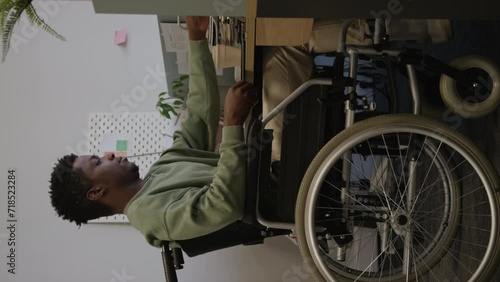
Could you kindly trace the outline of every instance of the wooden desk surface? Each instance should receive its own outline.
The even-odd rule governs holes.
[[[294,46],[301,45],[308,42],[312,31],[313,23],[313,18],[257,18],[256,23],[256,38],[255,38],[257,46]]]
[[[256,25],[255,20],[256,22],[257,4],[258,0],[246,0],[246,13],[245,28],[246,34],[245,57],[245,79],[250,82],[253,82],[254,72],[254,65],[255,43],[255,29]]]
[[[245,54],[246,52],[245,63],[245,77],[247,81],[253,81],[254,75],[255,46],[295,46],[305,44],[309,39],[311,34],[313,23],[313,18],[257,18],[257,8],[258,0],[247,0],[246,5],[246,30],[247,36]]]

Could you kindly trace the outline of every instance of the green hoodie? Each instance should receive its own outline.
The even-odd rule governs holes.
[[[173,145],[161,155],[157,162],[153,164],[145,178],[145,185],[128,203],[124,211],[132,225],[141,232],[151,246],[160,247],[164,241],[184,240],[201,236],[214,232],[240,219],[243,215],[245,184],[245,152],[242,126],[227,126],[223,128],[221,145],[218,154],[214,152],[219,121],[220,102],[214,64],[206,41],[190,41],[190,73],[189,92],[187,101],[188,117],[179,130],[175,132]]]

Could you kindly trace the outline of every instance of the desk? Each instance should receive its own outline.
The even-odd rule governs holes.
[[[255,13],[258,17],[291,18],[301,17],[316,18],[372,18],[386,11],[391,18],[425,18],[429,19],[436,18],[465,19],[499,19],[498,10],[495,5],[498,1],[492,0],[477,0],[473,1],[467,0],[306,0],[258,0]],[[194,0],[92,0],[96,13],[135,14],[176,15],[211,15],[240,17],[245,15],[245,0],[218,0],[214,1]],[[246,0],[246,4],[257,1]]]
[[[499,13],[496,7],[497,0],[477,0],[473,1],[467,0],[306,0],[259,0],[256,9],[256,15],[259,17],[299,17],[322,18],[374,18],[383,14],[389,18],[412,19],[477,19],[475,20],[499,19]]]
[[[245,49],[245,79],[248,81],[254,81],[255,59],[255,46],[292,46],[301,45],[307,42],[310,37],[313,25],[313,18],[257,18],[257,4],[258,0],[246,0],[246,18],[245,22],[247,39]]]

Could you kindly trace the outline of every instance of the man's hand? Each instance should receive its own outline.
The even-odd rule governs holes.
[[[206,39],[206,34],[209,24],[209,17],[207,16],[187,16],[186,18],[186,22],[188,30],[189,38],[191,40],[202,40]]]
[[[228,92],[225,100],[224,117],[224,126],[239,125],[243,125],[254,104],[258,101],[257,92],[257,88],[251,83],[242,80],[237,83],[230,88]]]

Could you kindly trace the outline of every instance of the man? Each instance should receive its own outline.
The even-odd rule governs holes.
[[[219,97],[215,69],[205,36],[209,22],[208,17],[187,17],[186,21],[190,40],[190,82],[187,102],[189,115],[179,131],[175,132],[173,146],[165,151],[143,179],[139,178],[138,167],[126,159],[112,155],[100,158],[96,156],[65,156],[57,162],[51,177],[51,200],[59,216],[80,225],[98,217],[123,213],[127,215],[131,224],[143,234],[151,245],[160,247],[163,241],[170,241],[190,239],[214,232],[240,219],[243,215],[245,183],[245,163],[243,131],[243,124],[252,107],[257,100],[257,91],[253,85],[244,81],[237,82],[228,92],[225,102],[224,124],[219,154],[214,153],[217,130],[219,122]]]
[[[252,106],[257,101],[256,90],[251,83],[240,81],[229,90],[225,103],[224,124],[219,156],[214,151],[218,123],[219,101],[214,66],[205,37],[208,26],[208,17],[187,17],[190,42],[190,92],[187,100],[189,117],[174,137],[174,143],[151,168],[144,180],[139,178],[137,166],[124,158],[68,155],[61,159],[54,169],[51,180],[51,197],[53,205],[60,216],[79,225],[95,218],[121,213],[126,214],[134,227],[141,231],[151,245],[158,247],[165,241],[183,240],[202,236],[218,230],[240,219],[244,209],[245,169],[245,158],[242,148],[244,144],[242,126]],[[314,52],[335,51],[341,21],[316,21],[311,39],[306,45],[292,47],[270,47],[265,49],[263,61],[263,88],[264,114],[266,114],[309,77],[312,71]],[[267,126],[275,130],[272,151],[272,161],[280,159],[282,116],[277,116]],[[359,20],[349,32],[347,38],[349,43],[364,44],[364,28]],[[417,34],[404,34],[406,39],[428,37],[428,28],[417,29]]]

